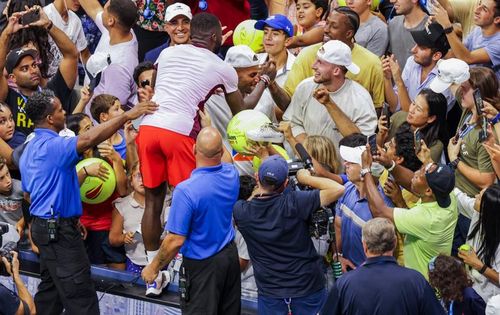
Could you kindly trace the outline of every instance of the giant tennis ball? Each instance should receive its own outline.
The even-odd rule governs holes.
[[[238,25],[235,29],[233,33],[233,41],[234,45],[246,45],[250,47],[254,52],[258,53],[263,51],[263,42],[264,32],[261,30],[256,30],[254,26],[257,21],[255,20],[245,20]]]
[[[379,6],[382,1],[380,0],[372,0],[370,10],[373,11],[377,11]],[[339,7],[346,6],[347,6],[346,0],[337,0],[338,5]]]
[[[229,122],[227,128],[227,134],[228,140],[232,148],[236,151],[243,154],[248,154],[245,149],[248,145],[246,135],[246,131],[259,128],[263,125],[271,122],[267,116],[261,112],[256,110],[244,110],[235,115]]]
[[[81,200],[86,203],[91,204],[98,204],[103,202],[111,196],[115,190],[116,186],[116,179],[114,171],[111,165],[105,161],[101,159],[97,158],[88,158],[79,162],[76,167],[77,173],[81,168],[89,166],[95,163],[101,163],[105,167],[106,167],[109,173],[108,177],[106,181],[104,181],[99,178],[92,176],[87,176],[83,183],[81,184],[80,189]]]
[[[278,145],[272,144],[272,145],[277,152],[286,160],[288,160],[290,159],[285,149],[282,147]],[[254,156],[252,161],[254,170],[257,172],[262,162],[260,158],[256,156]]]

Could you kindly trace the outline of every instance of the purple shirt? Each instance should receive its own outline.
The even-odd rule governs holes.
[[[488,36],[484,36],[480,27],[476,26],[464,41],[465,47],[470,51],[471,51],[483,48],[485,49],[490,59],[490,62],[486,64],[476,64],[478,65],[485,66],[493,69],[498,79],[500,79],[500,32],[495,33],[494,35]]]

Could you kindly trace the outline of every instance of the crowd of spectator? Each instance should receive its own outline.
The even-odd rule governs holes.
[[[184,314],[240,314],[242,298],[257,300],[258,314],[500,314],[500,0],[195,0],[9,0],[0,4],[0,221],[15,228],[26,248],[39,255],[41,283],[32,301],[19,280],[17,254],[14,261],[2,260],[22,290],[18,296],[0,289],[0,303],[42,314],[99,314],[99,304],[90,271],[91,264],[132,273],[146,281],[146,296],[158,297],[173,280],[179,285],[180,308]],[[247,120],[260,115],[270,122],[245,131],[245,151],[231,147],[235,137],[227,127],[234,117],[245,110]],[[87,200],[80,190],[92,179],[114,183],[109,196],[97,202]],[[320,233],[313,223],[320,214],[326,214],[326,230]],[[236,32],[239,23],[251,19],[252,28]],[[301,170],[293,170],[296,160],[303,161]],[[236,38],[245,40],[247,44],[234,45]]]

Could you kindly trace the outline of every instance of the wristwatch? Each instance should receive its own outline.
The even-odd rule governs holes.
[[[371,173],[371,169],[369,168],[364,168],[362,169],[361,169],[360,173],[360,177],[363,178],[364,178],[365,175],[369,173]]]
[[[449,166],[455,170],[457,169],[458,163],[459,163],[461,159],[459,157],[449,163]]]
[[[452,25],[444,29],[443,28],[443,32],[446,34],[450,34],[449,33],[453,32],[454,28],[453,29],[453,25]]]

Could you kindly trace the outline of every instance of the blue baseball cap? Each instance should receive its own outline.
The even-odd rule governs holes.
[[[263,30],[266,25],[274,29],[279,30],[283,30],[289,37],[293,37],[293,35],[294,29],[292,24],[289,19],[285,16],[280,14],[276,14],[271,16],[264,20],[260,20],[255,23],[254,28],[258,30]]]
[[[260,167],[258,171],[259,181],[264,184],[268,185],[272,185],[277,188],[282,186],[288,177],[288,164],[284,158],[280,155],[276,154],[271,156],[264,160]]]

